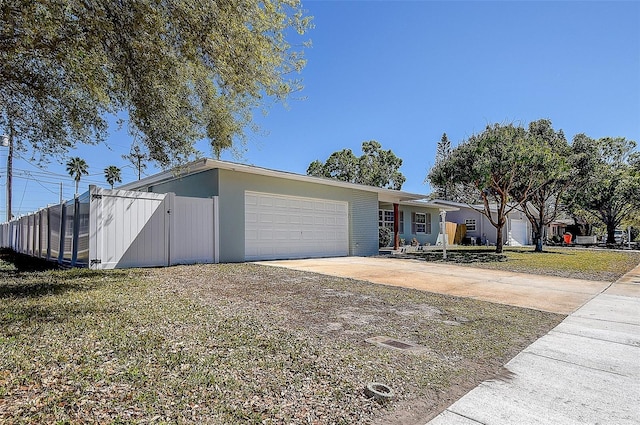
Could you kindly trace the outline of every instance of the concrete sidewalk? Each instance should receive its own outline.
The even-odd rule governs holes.
[[[511,373],[510,379],[485,381],[428,423],[432,425],[565,424],[640,424],[640,264],[602,293],[598,295],[568,317],[559,325],[515,357],[505,366]]]

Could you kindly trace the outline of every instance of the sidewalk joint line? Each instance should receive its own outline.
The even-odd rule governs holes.
[[[610,343],[626,346],[628,346],[640,349],[640,345],[633,344],[606,339],[590,336],[573,333],[562,331],[556,329],[552,329],[549,333],[557,333],[565,335],[569,335],[574,336],[585,339]]]
[[[486,423],[482,422],[479,421],[466,415],[448,409],[445,411],[447,411],[453,414],[464,418],[474,422],[478,424],[484,425],[488,425]]]
[[[629,376],[616,372],[608,370],[601,369],[580,364],[573,362],[544,355],[530,351],[525,351],[525,353],[533,355],[541,358],[545,358],[551,360],[567,364],[573,365],[578,367],[595,371],[602,372],[610,374],[627,378],[631,378]]]
[[[569,316],[572,317],[586,319],[602,322],[620,324],[635,326],[640,326],[640,324],[627,322],[616,320],[610,320],[589,316],[585,316],[578,314],[574,313]]]

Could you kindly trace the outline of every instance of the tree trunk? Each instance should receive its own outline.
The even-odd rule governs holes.
[[[614,244],[616,243],[615,238],[615,224],[612,222],[607,222],[607,238],[606,243],[609,244]]]
[[[503,252],[503,226],[498,226],[500,227],[496,227],[496,248],[495,253],[500,254]]]
[[[532,223],[533,231],[533,241],[535,246],[534,251],[535,252],[543,252],[543,237],[542,232],[543,228],[542,223],[542,219],[541,221],[534,223]]]
[[[542,239],[541,235],[539,231],[534,231],[534,246],[535,244],[534,252],[542,252],[543,250],[542,243]]]
[[[542,240],[545,220],[544,220],[546,212],[544,206],[545,208],[544,202],[540,202],[537,220],[537,222],[533,224],[534,230],[534,241],[535,247],[534,252],[543,252],[543,245]]]

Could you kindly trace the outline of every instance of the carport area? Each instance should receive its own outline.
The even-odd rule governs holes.
[[[397,286],[487,301],[562,314],[572,313],[609,286],[610,282],[604,282],[517,273],[411,260],[374,257],[336,257],[311,259],[267,261],[262,264],[367,281],[380,284]]]

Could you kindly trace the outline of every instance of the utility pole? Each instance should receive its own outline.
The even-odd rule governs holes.
[[[6,191],[6,205],[7,209],[6,222],[10,221],[12,218],[12,174],[13,152],[13,147],[14,131],[13,122],[11,118],[9,118],[9,134],[2,137],[2,145],[8,148],[7,167],[6,174],[7,172],[6,179],[7,184]]]
[[[131,161],[138,171],[138,180],[142,179],[141,178],[141,170],[147,167],[142,161],[149,159],[146,153],[141,152],[139,147],[137,144],[131,151],[129,155],[123,155],[122,157],[127,160]]]

